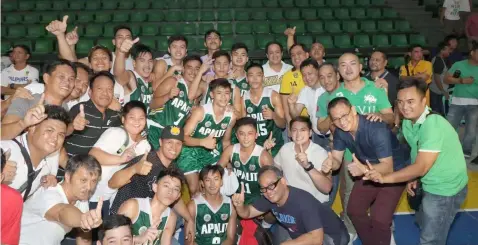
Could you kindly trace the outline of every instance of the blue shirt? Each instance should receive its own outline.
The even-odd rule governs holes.
[[[357,131],[354,139],[350,133],[337,128],[334,133],[334,140],[333,145],[335,150],[340,151],[344,151],[348,148],[364,165],[367,159],[372,164],[378,164],[380,159],[392,156],[393,158],[393,165],[394,171],[400,170],[411,162],[409,158],[410,154],[408,148],[404,145],[400,144],[397,138],[384,122],[373,122],[366,119],[366,117],[362,115],[358,115],[359,122]]]

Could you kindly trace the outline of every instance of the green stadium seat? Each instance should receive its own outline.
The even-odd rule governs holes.
[[[361,21],[360,26],[361,31],[366,32],[377,32],[376,25],[375,21],[371,20],[364,20],[366,21]]]
[[[323,25],[322,21],[308,21],[306,24],[306,26],[307,32],[312,33],[322,33],[324,32]]]
[[[228,23],[218,23],[217,26],[217,31],[223,35],[228,35],[233,34],[233,28],[232,24]]]
[[[235,42],[234,38],[231,36],[224,36],[222,39],[222,49],[225,50],[230,51],[232,46]],[[204,50],[206,49],[203,44],[203,48],[200,50]],[[249,46],[248,48],[250,49]]]
[[[109,38],[101,38],[103,39],[98,39],[97,41],[97,45],[100,45],[106,47],[110,50],[114,50],[114,45],[112,44],[112,40]]]
[[[102,1],[102,9],[108,10],[112,10],[117,9],[118,5],[118,1],[114,0],[108,0],[106,1]]]
[[[106,23],[111,21],[111,14],[107,13],[96,13],[95,16],[95,22],[100,23]]]
[[[114,35],[114,28],[119,24],[115,23],[106,23],[104,26],[104,30],[103,35],[104,37],[108,37],[110,38],[114,37],[115,33]],[[79,32],[78,34],[81,36]],[[79,29],[81,29],[80,26]]]
[[[2,13],[3,12],[9,12],[16,11],[18,7],[18,2],[16,1],[2,1],[1,6]],[[3,41],[2,43],[2,54],[3,52]]]
[[[202,8],[214,8],[215,6],[214,0],[201,0],[202,5],[201,3]]]
[[[154,36],[158,34],[159,29],[157,24],[151,23],[143,23],[141,27],[141,35],[148,36]]]
[[[239,22],[235,24],[235,33],[238,34],[248,34],[252,33],[252,25],[251,23]]]
[[[124,12],[116,12],[112,14],[114,15],[113,16],[112,21],[115,22],[128,22],[129,20],[129,14]]]
[[[33,24],[40,23],[41,21],[41,14],[36,13],[32,12],[34,13],[30,13],[23,16],[23,22],[21,23],[28,24]]]
[[[280,10],[270,10],[267,12],[267,16],[269,20],[281,20],[283,19],[283,15],[282,10],[278,9]]]
[[[176,33],[176,26],[171,24],[163,23],[160,27],[160,34],[166,36],[175,35]]]
[[[14,13],[7,13],[9,14],[5,14],[5,23],[2,24],[15,24],[20,23],[24,20],[23,15]],[[27,14],[26,16],[28,16]],[[3,6],[3,3],[2,4]]]
[[[86,28],[85,29],[85,34],[83,34],[87,37],[97,37],[102,35],[103,31],[103,25],[99,24],[88,24]]]
[[[199,49],[199,45],[203,45],[202,42],[199,42],[199,38],[194,38],[188,37],[188,51],[198,51]]]
[[[423,46],[427,46],[427,44],[425,36],[424,36],[420,34],[410,34],[410,44],[417,44]]]
[[[33,53],[38,54],[48,54],[52,52],[53,52],[53,41],[50,39],[37,39],[35,42]]]
[[[149,22],[160,22],[164,20],[165,19],[165,15],[161,11],[157,11],[153,10],[154,11],[148,12],[147,17]]]
[[[160,51],[167,52],[169,47],[168,45],[168,41],[167,37],[158,37],[157,39],[156,37],[157,46],[156,46],[158,51]]]
[[[284,8],[290,8],[294,7],[294,0],[279,0],[279,5]]]
[[[163,1],[152,1],[151,7],[150,9],[158,10],[160,9],[164,9],[166,8],[167,10],[167,6],[165,2]]]
[[[404,57],[390,57],[388,60],[388,65],[387,65],[389,68],[398,69],[403,65],[405,64],[405,60]]]
[[[19,1],[18,4],[18,10],[16,11],[28,11],[33,10],[36,6],[32,2],[28,1]]]
[[[316,42],[318,42],[322,44],[326,49],[330,48],[334,48],[333,40],[331,36],[327,36],[321,35],[316,38]]]
[[[194,23],[184,23],[179,26],[181,29],[182,27],[181,34],[184,35],[196,35],[196,24]]]
[[[283,22],[271,22],[271,32],[275,34],[283,34],[287,27],[287,24]]]
[[[1,48],[0,52],[3,54],[12,47],[12,44],[8,41],[2,40],[1,43]]]
[[[384,34],[375,34],[377,35],[373,35],[372,39],[372,43],[374,47],[383,48],[391,47],[390,46],[388,35]]]
[[[298,35],[302,34],[306,32],[305,27],[305,22],[303,21],[289,21],[288,23],[288,27],[292,27],[290,28],[296,27],[296,35]],[[285,32],[285,29],[284,30]]]
[[[201,11],[201,15],[200,17],[201,21],[214,21],[215,19],[215,13],[214,11],[210,11],[206,10],[207,11],[202,10],[204,11]]]
[[[384,8],[383,11],[383,18],[389,18],[391,19],[398,18],[398,14],[394,9],[390,8]]]
[[[2,37],[6,37],[7,35],[7,27],[3,25],[1,27],[1,35]],[[3,52],[2,53],[3,55]]]
[[[311,0],[311,7],[321,7],[325,6],[325,0]]]
[[[234,8],[247,8],[247,2],[243,0],[236,0],[238,1],[233,1],[232,6]]]
[[[131,28],[133,37],[135,37],[139,36],[141,28],[140,29],[141,24],[137,23],[130,23],[127,25]]]
[[[333,20],[331,21],[327,21],[325,22],[325,26],[324,28],[326,32],[333,33],[338,33],[342,32],[341,28],[340,23],[341,22]]]
[[[340,19],[349,19],[350,17],[349,10],[346,8],[339,8],[334,10],[334,14],[335,18]]]
[[[366,34],[358,34],[354,35],[354,46],[360,48],[367,48],[372,47],[369,36]]]
[[[162,16],[162,13],[158,11],[158,14],[156,14],[152,11],[153,12],[150,12],[151,15],[148,14],[149,13],[144,11],[140,10],[136,10],[138,11],[132,11],[130,15],[130,21],[133,22],[145,22],[147,17],[153,15],[157,18],[158,16]],[[151,22],[158,21],[153,19],[154,20],[148,18],[148,21]]]
[[[358,24],[356,20],[347,20],[342,22],[342,28],[344,32],[351,33],[355,33],[359,32]]]
[[[263,2],[264,6],[264,7],[271,8],[275,8],[279,6],[278,1],[276,0],[267,0]]]
[[[41,16],[40,24],[41,23],[47,24],[54,20],[60,20],[64,17],[62,16],[58,16],[58,13],[52,11],[52,12],[43,13]],[[75,19],[75,15],[70,13],[68,21],[74,21]]]
[[[351,42],[351,39],[349,35],[336,35],[338,36],[334,36],[334,45],[338,48],[352,48],[353,46]]]
[[[254,33],[261,34],[265,34],[270,33],[270,27],[268,23],[266,22],[257,22],[259,23],[255,23],[253,26]],[[237,25],[236,23],[236,27],[237,29]]]
[[[197,10],[192,10],[194,11],[184,11],[183,16],[183,20],[187,22],[195,22],[199,20],[199,14]]]
[[[317,13],[316,9],[309,8],[307,9],[302,9],[301,11],[301,15],[304,20],[316,20],[317,18]]]
[[[287,44],[287,37],[282,34],[283,35],[276,35],[275,37],[275,41],[281,44],[283,48],[285,48],[286,50]]]
[[[311,36],[299,36],[295,37],[297,38],[297,43],[301,43],[305,45],[307,47],[311,47],[313,42],[313,40]]]
[[[256,35],[256,41],[257,41],[256,45],[258,49],[263,50],[265,49],[266,45],[270,42],[274,41],[275,40],[273,36],[271,35]]]
[[[261,8],[263,5],[261,0],[248,0],[247,3],[248,7],[253,8]]]
[[[365,9],[366,8],[353,8],[351,9],[350,10],[351,14],[351,18],[356,19],[364,19],[366,18]]]
[[[45,26],[41,25],[30,25],[32,26],[27,26],[27,34],[29,38],[35,38],[42,37],[46,35],[46,31]]]
[[[411,27],[409,22],[406,20],[399,20],[395,21],[395,30],[397,30],[401,32],[409,32],[411,31]]]
[[[69,10],[83,10],[85,6],[85,2],[84,1],[70,0],[69,3],[68,11]]]
[[[380,6],[385,5],[385,0],[371,0],[371,4],[374,5]]]
[[[184,11],[169,10],[167,11],[165,11],[165,21],[172,22],[177,22],[182,21],[182,12]]]
[[[285,11],[284,12],[284,17],[289,20],[299,20],[301,16],[300,14],[300,10],[296,8],[291,8],[293,9],[289,9]]]
[[[134,1],[126,1],[122,0],[124,1],[119,1],[118,8],[118,9],[122,9],[126,10],[133,9],[134,5]]]
[[[168,1],[167,4],[167,9],[174,9],[189,8],[187,7],[183,7],[187,4],[181,1]]]
[[[255,50],[255,40],[253,35],[237,35],[235,40],[237,41],[235,42],[242,42],[247,46],[249,50]]]
[[[251,12],[251,19],[254,20],[260,21],[267,20],[267,12],[265,11],[258,10],[256,11]]]
[[[218,21],[232,21],[233,19],[233,15],[231,10],[229,9],[222,9],[217,11],[217,17]]]
[[[246,10],[235,10],[234,20],[235,19],[237,21],[245,21],[250,20],[250,15],[251,15],[250,11]]]
[[[295,0],[295,5],[296,7],[305,8],[309,7],[310,3],[309,5],[309,0]],[[310,0],[313,1],[315,0]]]
[[[370,0],[357,0],[356,3],[356,5],[363,6],[364,6],[368,7],[370,4]]]
[[[367,12],[367,18],[372,19],[380,19],[382,16],[382,12],[380,8],[368,8],[366,12]]]
[[[326,6],[331,7],[335,7],[333,8],[338,7],[336,8],[340,7],[340,1],[338,0],[326,0]]]
[[[76,51],[78,54],[87,55],[91,49],[94,45],[94,43],[93,39],[83,39],[83,38],[79,40],[76,46]]]
[[[155,38],[148,37],[150,38],[141,38],[140,43],[147,46],[154,52],[156,49],[156,42]]]
[[[341,0],[340,2],[342,6],[345,6],[350,7],[355,6],[355,0]]]
[[[35,11],[45,11],[43,10],[51,11],[52,5],[53,4],[49,1],[37,1],[34,3],[35,5]],[[30,4],[33,4],[32,1]],[[55,3],[56,5],[56,2]]]
[[[179,7],[180,8],[185,7],[183,8],[192,9],[198,9],[199,7],[199,3],[196,1],[189,1],[185,0],[184,3],[183,1]]]
[[[332,9],[324,8],[320,8],[319,10],[318,8],[317,14],[318,18],[325,20],[327,20],[334,19],[334,18],[333,14]]]
[[[8,27],[8,32],[7,30],[8,36],[8,38],[21,38],[25,36],[26,34],[25,26],[23,25],[11,25],[9,26]]]
[[[377,26],[378,26],[378,30],[382,32],[394,32],[393,21],[387,20],[379,20]]]
[[[94,18],[94,14],[90,12],[84,12],[80,13],[77,17],[77,20],[75,20],[79,23],[88,23],[93,22]]]
[[[215,29],[213,24],[211,23],[199,23],[199,26],[198,33],[202,35],[203,34],[212,29]]]
[[[395,35],[391,35],[391,45],[395,47],[408,47],[409,45],[407,40],[407,36],[404,34],[393,34]]]
[[[136,0],[135,3],[135,9],[150,9],[151,4],[149,0]]]
[[[101,2],[99,1],[86,1],[85,8],[85,10],[89,10],[93,11],[100,10],[101,8]]]

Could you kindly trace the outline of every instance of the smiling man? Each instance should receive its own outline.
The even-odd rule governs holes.
[[[154,87],[155,88],[161,84],[166,79],[171,76],[181,74],[183,70],[183,60],[187,54],[188,41],[186,37],[181,35],[174,35],[168,38],[168,54],[160,58],[156,58],[156,61],[154,67],[153,72],[155,76]]]

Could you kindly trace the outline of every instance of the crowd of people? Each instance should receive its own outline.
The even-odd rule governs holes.
[[[399,78],[387,69],[387,53],[377,50],[370,55],[368,73],[363,73],[359,56],[345,52],[335,65],[324,60],[326,49],[317,42],[310,47],[295,42],[295,28],[286,28],[287,47],[272,41],[265,47],[267,63],[260,65],[249,60],[247,45],[236,42],[228,52],[221,49],[221,34],[214,29],[203,34],[207,55],[188,55],[188,39],[180,35],[170,36],[168,54],[159,57],[124,25],[114,28],[114,51],[102,46],[93,46],[87,57],[77,57],[75,46],[79,38],[76,30],[66,33],[68,16],[61,20],[54,20],[45,28],[57,38],[60,59],[48,62],[40,84],[38,70],[27,64],[31,51],[24,45],[14,45],[11,54],[13,64],[2,71],[2,114],[1,125],[2,171],[1,244],[8,244],[197,244],[305,244],[346,245],[358,238],[365,244],[393,244],[393,215],[404,189],[414,201],[421,244],[444,245],[455,216],[466,197],[468,180],[466,158],[471,157],[478,121],[478,45],[474,43],[466,58],[456,58],[456,37],[450,36],[439,46],[432,63],[424,59],[422,46],[410,46],[410,61],[401,68]],[[339,191],[344,212],[336,215],[331,207]],[[461,142],[456,130],[462,122],[465,118],[465,134]],[[285,51],[291,56],[291,65],[283,61]]]

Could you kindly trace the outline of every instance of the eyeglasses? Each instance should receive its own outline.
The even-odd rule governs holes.
[[[350,115],[351,111],[350,109],[349,112],[345,114],[338,118],[333,119],[331,120],[335,123],[341,122],[343,118],[344,119],[348,119],[346,118]]]
[[[266,193],[268,189],[269,190],[272,191],[276,188],[278,184],[281,179],[280,177],[278,180],[265,187],[260,187],[260,192],[262,193]]]

